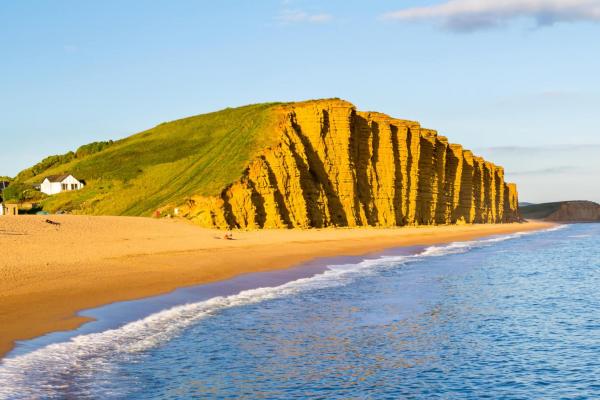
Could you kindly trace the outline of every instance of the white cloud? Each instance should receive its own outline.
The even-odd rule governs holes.
[[[384,14],[384,19],[404,21],[431,21],[438,24],[447,29],[460,32],[467,32],[501,26],[514,19],[521,18],[532,18],[538,26],[551,25],[558,22],[570,22],[583,21],[600,22],[600,0],[451,0],[436,5],[403,9]]]
[[[318,13],[312,14],[304,11],[298,10],[292,10],[286,9],[281,12],[277,17],[278,21],[285,24],[296,23],[324,23],[332,20],[332,16],[330,14],[322,13]]]

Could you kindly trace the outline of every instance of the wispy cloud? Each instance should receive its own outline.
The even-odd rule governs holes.
[[[542,153],[565,152],[584,151],[595,152],[600,151],[600,144],[557,144],[555,145],[525,146],[502,146],[484,147],[476,149],[479,151],[513,154],[527,154],[544,152]]]
[[[600,22],[600,0],[458,0],[451,0],[440,4],[429,6],[402,9],[384,14],[384,19],[403,21],[429,21],[439,25],[443,28],[458,32],[470,32],[478,30],[500,27],[517,18],[529,18],[534,20],[538,26],[551,25],[558,22],[572,22],[583,21]]]
[[[551,175],[572,173],[577,172],[582,170],[582,168],[574,166],[570,166],[564,165],[566,166],[560,166],[544,168],[527,170],[517,171],[506,171],[514,176],[535,175]]]
[[[276,17],[277,21],[283,24],[302,23],[325,23],[330,21],[334,18],[330,14],[324,13],[310,13],[301,10],[297,10],[285,9]]]

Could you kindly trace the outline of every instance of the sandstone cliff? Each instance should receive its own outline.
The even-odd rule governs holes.
[[[334,99],[280,105],[276,107],[277,122],[274,126],[277,144],[264,149],[250,162],[240,178],[223,189],[220,196],[193,196],[179,207],[183,215],[206,227],[232,228],[277,228],[343,226],[391,226],[472,223],[498,223],[518,220],[518,201],[516,185],[504,183],[504,169],[472,154],[429,129],[424,129],[416,122],[396,119],[380,113],[357,111],[353,105],[345,101]]]

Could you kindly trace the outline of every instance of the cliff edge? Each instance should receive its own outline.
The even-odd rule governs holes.
[[[349,102],[333,99],[279,105],[273,110],[278,116],[275,126],[277,143],[264,149],[251,160],[240,178],[225,187],[218,196],[192,196],[180,208],[186,217],[204,226],[223,228],[300,228],[337,226],[389,226],[477,223],[499,223],[519,220],[516,185],[504,183],[504,169],[476,156],[432,130],[423,128],[417,122],[397,119],[380,113],[359,111]]]
[[[39,193],[33,189],[50,175],[71,174],[86,183],[82,190],[69,190],[43,198],[40,203],[46,211],[101,215],[179,215],[206,227],[229,228],[288,228],[421,225],[471,223],[499,223],[519,220],[516,185],[505,183],[503,168],[484,160],[416,122],[397,119],[381,113],[359,111],[349,102],[337,98],[293,103],[267,103],[227,109],[160,124],[153,128],[119,140],[91,143],[62,155],[50,156],[18,174],[12,185],[19,194]]]

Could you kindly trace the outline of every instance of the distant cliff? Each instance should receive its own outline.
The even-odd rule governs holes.
[[[49,157],[20,173],[14,182],[28,194],[48,176],[68,173],[86,182],[85,188],[53,195],[42,200],[43,209],[52,212],[62,211],[79,214],[114,215],[180,215],[206,227],[277,228],[344,226],[390,226],[470,223],[498,223],[518,220],[518,199],[515,184],[505,184],[503,169],[477,156],[414,122],[396,119],[380,113],[359,111],[350,103],[337,99],[292,103],[267,103],[228,109],[169,122],[117,141],[100,142],[80,147],[77,151]]]
[[[557,222],[600,222],[600,204],[589,201],[565,201],[559,202],[536,204],[529,205],[521,208],[523,217],[529,219],[538,219]]]
[[[516,185],[504,183],[504,169],[474,155],[457,144],[449,144],[446,138],[429,129],[424,129],[416,122],[396,119],[380,113],[357,111],[353,105],[345,101],[334,99],[279,105],[275,111],[279,115],[275,129],[279,138],[275,145],[264,149],[251,160],[240,178],[225,187],[219,196],[192,196],[182,208],[184,215],[202,225],[212,227],[266,228],[348,226],[390,226],[468,223],[499,223],[519,220]]]

